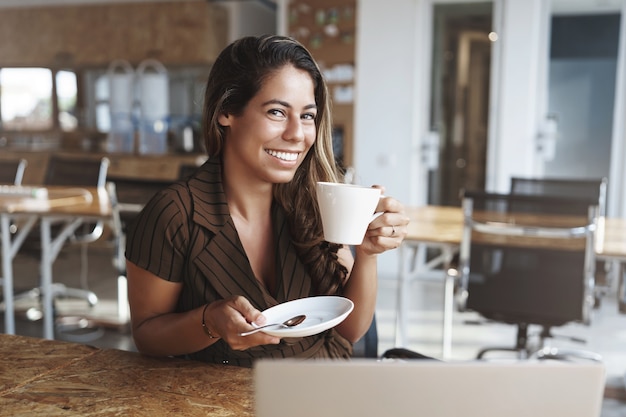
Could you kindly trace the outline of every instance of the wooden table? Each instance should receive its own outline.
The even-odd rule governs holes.
[[[86,221],[106,219],[110,219],[112,215],[111,199],[104,188],[48,186],[48,199],[40,200],[0,196],[0,241],[2,253],[2,271],[5,308],[5,332],[12,335],[15,331],[13,292],[13,271],[12,262],[29,232],[39,222],[42,249],[41,260],[41,283],[43,295],[43,319],[44,337],[50,339],[54,338],[52,286],[52,266],[61,248],[77,228]],[[63,229],[55,236],[51,236],[51,224],[63,223]],[[10,231],[12,224],[18,224],[17,233],[13,236]]]
[[[411,279],[418,279],[428,272],[438,267],[447,268],[452,257],[458,252],[463,232],[463,215],[461,207],[437,206],[407,207],[410,220],[407,236],[400,248],[399,284],[397,294],[396,346],[406,346],[407,315],[406,311],[408,291],[406,287]],[[626,311],[626,286],[624,282],[624,266],[626,262],[626,219],[601,217],[598,222],[595,247],[596,257],[601,260],[614,263],[618,266],[617,271],[619,279],[618,292],[620,311]],[[448,359],[450,352],[450,333],[451,329],[449,317],[444,317],[442,357]],[[445,279],[444,298],[444,312],[451,311],[452,298],[448,295],[452,294],[454,282],[450,279]],[[426,262],[426,251],[430,248],[440,249],[440,255]]]
[[[231,416],[244,417],[253,415],[253,374],[251,369],[197,362],[171,358],[155,359],[133,352],[107,349],[103,350],[79,344],[11,335],[0,334],[0,414],[8,416],[23,416],[44,417],[65,415],[96,416],[100,417],[117,416],[151,417],[160,416]]]

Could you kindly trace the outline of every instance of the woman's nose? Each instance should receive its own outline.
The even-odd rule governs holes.
[[[285,140],[300,141],[304,141],[304,131],[301,119],[296,118],[292,118],[288,120],[283,137]]]

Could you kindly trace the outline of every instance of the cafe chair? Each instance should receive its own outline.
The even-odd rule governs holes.
[[[108,158],[92,159],[62,156],[53,154],[49,157],[43,184],[45,186],[94,187],[101,189],[105,188],[108,169],[110,163]],[[88,245],[101,238],[105,227],[105,220],[91,222],[84,222],[74,230],[68,239],[69,244],[64,245],[63,250],[69,250],[70,246],[78,245],[80,250],[80,268],[79,275],[81,288],[71,288],[59,283],[53,283],[53,299],[68,298],[84,299],[91,308],[98,303],[98,296],[88,288]],[[72,338],[70,332],[75,328],[85,328],[90,324],[81,318],[56,318],[57,330],[62,331],[68,339]],[[34,228],[24,245],[22,252],[26,252],[39,258],[41,251],[38,228]],[[70,221],[60,221],[53,225],[51,232],[53,239],[65,228]],[[35,288],[24,294],[17,295],[16,300],[27,297],[39,299],[41,295],[41,288]],[[28,316],[35,320],[41,317],[41,313],[30,311]],[[98,332],[92,332],[97,336],[101,334],[97,328]],[[58,252],[52,256],[56,258]],[[77,341],[83,341],[81,337]]]
[[[22,181],[27,164],[27,159],[0,159],[0,185],[18,186],[22,185]],[[10,231],[11,233],[15,233],[17,230],[17,226],[13,224]]]
[[[50,155],[44,182],[45,186],[68,186],[105,188],[108,170],[110,163],[108,158],[93,159],[73,158],[56,155]],[[84,223],[81,232],[75,232],[70,238],[70,242],[80,246],[80,279],[82,290],[76,291],[66,288],[65,293],[87,299],[91,306],[97,304],[97,296],[92,292],[88,290],[88,244],[93,243],[103,235],[105,221],[101,220],[94,223]]]
[[[9,185],[21,185],[24,173],[28,162],[24,159],[0,159],[0,184]]]
[[[0,159],[0,185],[14,185],[18,186],[21,185],[27,162],[25,159]],[[15,233],[17,230],[17,226],[13,223],[10,227],[10,233]],[[0,278],[0,284],[2,284],[2,278]]]
[[[559,178],[540,178],[512,177],[510,183],[510,193],[518,195],[536,195],[570,197],[581,197],[595,199],[598,203],[598,216],[606,216],[608,178],[579,179]],[[602,298],[610,289],[612,285],[607,263],[602,261],[597,261],[596,268],[595,307],[599,307]]]
[[[490,321],[509,324],[518,327],[515,345],[483,348],[476,357],[483,360],[486,354],[493,351],[515,352],[519,358],[535,357],[557,359],[579,358],[601,360],[598,354],[582,350],[565,350],[546,345],[553,338],[552,328],[575,322],[589,325],[594,302],[594,271],[595,263],[594,242],[598,208],[598,198],[575,198],[547,196],[533,196],[464,191],[462,202],[464,223],[457,274],[455,278],[455,297],[459,311],[476,313]],[[529,339],[529,328],[537,325],[541,330],[535,346]]]
[[[437,359],[406,348],[391,348],[382,353],[381,359],[406,361],[407,360],[427,360],[440,361]]]
[[[607,178],[587,179],[542,178],[511,177],[510,186],[510,193],[516,195],[524,195],[547,196],[579,198],[588,198],[597,201],[598,207],[598,216],[606,216],[607,192],[608,182]]]
[[[106,188],[111,203],[112,213],[112,218],[110,223],[111,235],[111,240],[113,244],[113,255],[112,262],[114,267],[118,273],[117,313],[117,317],[119,324],[119,330],[129,330],[130,314],[127,295],[127,286],[125,256],[125,246],[126,242],[125,225],[122,219],[122,210],[117,193],[117,188],[116,183],[112,181],[107,181]]]

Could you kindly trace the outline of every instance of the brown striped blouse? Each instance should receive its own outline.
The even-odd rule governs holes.
[[[274,230],[277,279],[276,294],[271,294],[255,277],[229,212],[221,180],[221,160],[212,157],[188,179],[174,184],[156,194],[129,227],[127,235],[126,256],[129,261],[166,280],[184,283],[177,307],[177,312],[184,312],[233,295],[244,295],[257,309],[262,310],[287,301],[315,295],[310,278],[293,245],[284,212],[276,203],[271,211]],[[352,345],[332,329],[314,336],[282,339],[281,344],[260,346],[241,351],[232,350],[222,339],[202,351],[188,355],[191,359],[250,367],[256,358],[347,358],[351,355]]]

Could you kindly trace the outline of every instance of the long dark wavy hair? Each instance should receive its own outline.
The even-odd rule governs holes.
[[[273,190],[275,199],[285,210],[293,242],[312,279],[316,294],[340,294],[347,276],[347,269],[338,262],[337,252],[341,245],[324,242],[320,216],[316,200],[316,181],[339,182],[341,176],[333,156],[330,106],[327,87],[318,65],[305,47],[292,38],[273,35],[266,35],[258,37],[244,37],[227,46],[216,59],[209,76],[205,91],[203,117],[203,129],[206,147],[209,157],[221,157],[226,134],[225,130],[218,122],[218,117],[223,114],[241,115],[246,105],[258,92],[267,78],[275,72],[288,65],[307,72],[313,81],[315,99],[318,110],[315,121],[316,129],[316,140],[290,182],[275,184]]]

